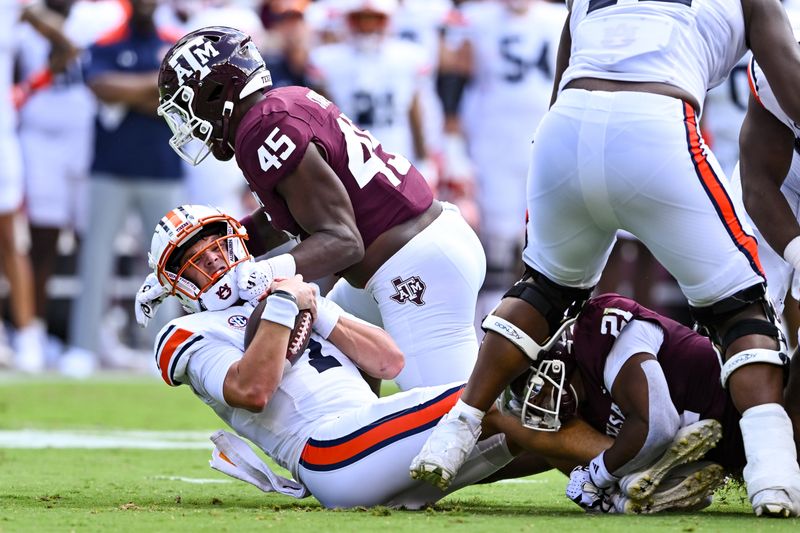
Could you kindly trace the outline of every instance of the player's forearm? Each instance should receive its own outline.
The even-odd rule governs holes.
[[[229,405],[246,409],[253,412],[260,412],[265,408],[281,381],[285,364],[285,355],[289,340],[289,328],[267,320],[261,320],[256,334],[241,360],[234,364],[229,371],[224,384],[224,396]]]
[[[273,227],[263,209],[259,208],[251,214],[244,217],[240,221],[247,231],[248,236],[247,247],[249,252],[255,257],[260,256],[289,241],[289,236],[284,232],[278,230]]]
[[[388,334],[382,329],[372,325],[341,316],[328,338],[331,342],[353,361],[358,367],[372,377],[383,379],[393,379],[399,374],[404,365],[404,357],[400,349]]]
[[[548,432],[532,430],[523,427],[518,417],[503,415],[493,409],[485,416],[483,424],[493,426],[485,428],[485,433],[492,434],[498,432],[505,433],[510,451],[515,455],[523,451],[529,451],[541,456],[548,460],[554,460],[560,463],[568,463],[571,467],[588,464],[590,460],[598,455],[613,444],[613,440],[609,437],[600,433],[580,419],[574,419],[564,424],[558,432]]]
[[[301,274],[308,280],[318,279],[328,275],[339,273],[362,260],[364,256],[364,246],[359,235],[351,232],[345,226],[323,230],[313,233],[290,251],[295,259],[297,273]]]
[[[781,256],[791,240],[800,235],[800,226],[785,197],[778,188],[769,184],[765,180],[758,180],[759,184],[767,183],[763,186],[746,187],[744,193],[745,206],[753,221],[764,237],[767,243]]]

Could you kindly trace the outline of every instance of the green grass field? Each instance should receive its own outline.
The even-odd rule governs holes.
[[[312,498],[301,500],[261,492],[247,484],[233,480],[207,467],[211,446],[206,437],[221,426],[212,411],[195,399],[188,388],[171,389],[152,378],[105,377],[83,382],[65,381],[57,378],[25,379],[0,376],[0,532],[13,531],[261,531],[266,530],[330,532],[345,531],[423,531],[430,533],[445,531],[696,531],[800,531],[800,520],[766,520],[753,517],[740,489],[729,489],[719,494],[713,507],[701,513],[648,516],[586,516],[562,495],[567,478],[560,474],[550,473],[514,481],[467,488],[443,500],[435,508],[417,512],[374,509],[327,511]],[[67,439],[113,447],[63,447]],[[150,449],[134,448],[155,441],[174,449]]]

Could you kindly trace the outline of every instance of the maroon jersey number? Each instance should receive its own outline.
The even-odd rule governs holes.
[[[367,131],[359,129],[342,113],[336,120],[344,135],[348,157],[348,168],[361,190],[378,174],[384,175],[389,182],[396,187],[400,185],[402,177],[406,175],[412,166],[404,156],[383,151],[390,158],[385,162],[374,150],[381,144]]]

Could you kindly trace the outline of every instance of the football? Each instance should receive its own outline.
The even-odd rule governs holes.
[[[296,318],[294,327],[291,331],[286,356],[290,364],[294,364],[299,357],[303,354],[309,343],[312,329],[312,315],[310,311],[301,309]],[[246,350],[252,341],[261,321],[260,320],[266,306],[267,300],[265,297],[254,309],[248,321],[245,331],[244,345]]]

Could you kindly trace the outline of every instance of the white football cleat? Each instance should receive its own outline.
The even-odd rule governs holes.
[[[635,500],[643,500],[653,494],[661,481],[668,472],[677,466],[697,460],[704,456],[722,438],[722,428],[719,422],[713,419],[709,419],[696,422],[680,429],[665,453],[652,465],[643,471],[630,474],[624,477],[618,482],[623,495]]]
[[[678,466],[665,475],[662,481],[652,495],[640,500],[631,499],[622,494],[615,498],[615,507],[618,513],[631,514],[651,514],[666,511],[679,511],[688,512],[700,510],[710,505],[714,491],[724,482],[724,469],[716,463],[705,461],[699,461]]]
[[[463,464],[475,445],[481,432],[480,423],[475,429],[471,428],[469,422],[451,411],[441,418],[435,427],[419,453],[412,461],[410,468],[410,475],[413,479],[422,480],[430,483],[444,491],[448,488],[452,480]]]
[[[753,495],[751,503],[756,516],[786,518],[794,516],[800,516],[800,502],[794,501],[788,492],[782,489],[764,489]]]

